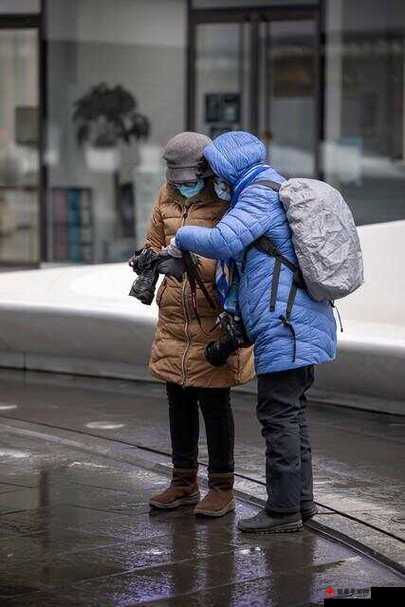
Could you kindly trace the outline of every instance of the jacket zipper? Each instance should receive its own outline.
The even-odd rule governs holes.
[[[185,276],[183,280],[182,295],[182,301],[185,318],[185,327],[184,327],[186,339],[187,340],[186,345],[182,358],[181,368],[182,370],[182,385],[185,386],[187,378],[186,361],[186,357],[190,348],[191,344],[191,339],[189,333],[189,320],[187,308],[187,301],[186,292],[188,281]],[[182,218],[181,226],[183,227],[185,225],[188,215],[190,207],[186,206],[183,211]]]

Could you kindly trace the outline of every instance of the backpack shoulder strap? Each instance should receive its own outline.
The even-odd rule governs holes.
[[[281,184],[277,182],[270,180],[260,180],[255,182],[254,181],[254,185],[261,185],[273,190],[277,192],[281,189]]]
[[[270,311],[274,312],[276,307],[277,295],[282,265],[286,266],[293,273],[293,279],[289,293],[286,311],[285,315],[281,314],[279,318],[282,323],[290,332],[293,339],[293,360],[295,363],[296,357],[296,335],[294,327],[291,321],[291,316],[292,310],[296,297],[298,288],[306,290],[306,287],[299,267],[283,255],[274,244],[270,238],[266,236],[262,236],[249,246],[254,247],[275,259],[271,288],[270,307]],[[282,184],[269,180],[261,180],[254,183],[257,185],[261,185],[269,188],[278,193]]]
[[[280,262],[289,268],[294,275],[298,271],[298,266],[292,262],[280,252],[269,237],[265,236],[261,236],[255,241],[250,245],[260,250],[268,255],[280,260]]]

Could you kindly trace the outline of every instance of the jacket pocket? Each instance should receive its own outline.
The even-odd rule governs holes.
[[[156,302],[158,306],[159,308],[165,291],[167,287],[167,282],[166,278],[165,278],[159,288],[158,292],[156,296]]]

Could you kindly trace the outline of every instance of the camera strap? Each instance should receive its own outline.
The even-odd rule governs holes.
[[[201,320],[198,312],[197,297],[197,286],[200,288],[209,305],[213,310],[217,310],[217,306],[210,295],[202,279],[197,266],[193,259],[192,254],[188,251],[183,251],[183,259],[186,270],[186,274],[190,284],[192,305],[195,315],[200,326],[201,326]]]

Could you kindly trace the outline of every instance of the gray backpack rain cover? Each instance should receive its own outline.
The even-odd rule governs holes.
[[[293,244],[307,289],[312,298],[318,301],[335,300],[345,297],[360,287],[364,280],[363,263],[360,243],[352,212],[341,194],[328,184],[314,179],[302,178],[292,178],[282,183],[279,192],[280,199],[284,207],[292,233]]]

